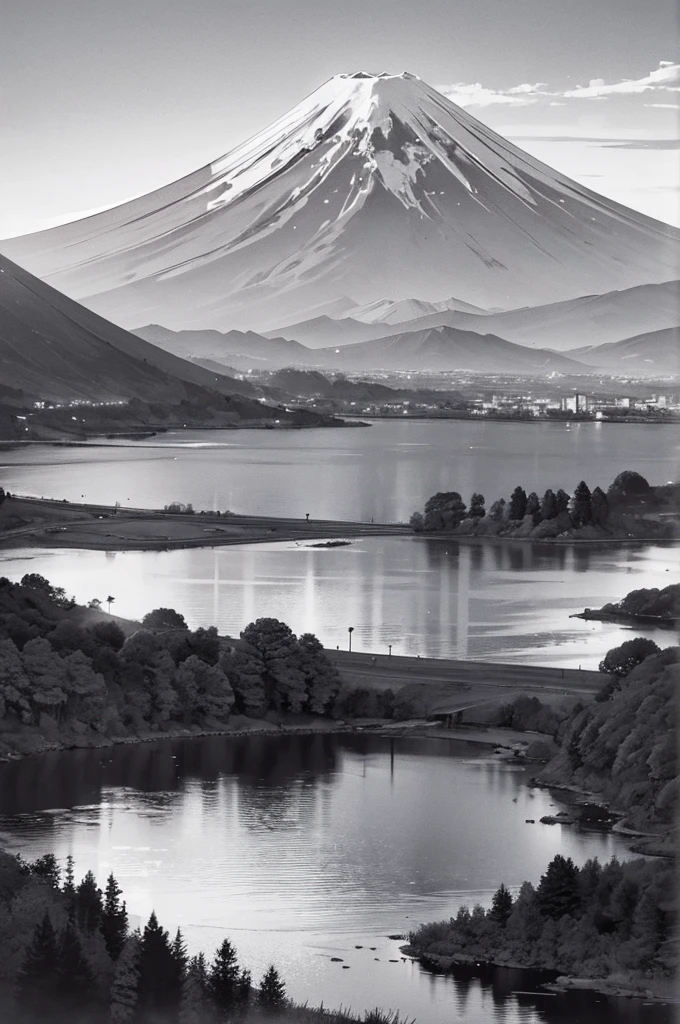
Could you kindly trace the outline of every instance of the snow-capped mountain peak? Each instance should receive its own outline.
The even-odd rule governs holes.
[[[435,302],[448,294],[474,306],[523,306],[677,277],[680,232],[594,194],[528,155],[456,106],[415,75],[360,72],[335,75],[264,130],[200,170],[149,195],[75,223],[1,243],[6,254],[61,289],[124,325],[159,321],[172,328],[264,329],[305,319],[308,309],[332,304],[341,296],[360,306],[390,297]]]

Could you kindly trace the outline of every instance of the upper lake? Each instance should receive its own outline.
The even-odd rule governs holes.
[[[0,450],[0,484],[12,492],[80,501],[158,508],[174,500],[193,503],[194,507],[256,514],[355,520],[404,521],[436,491],[457,490],[467,502],[473,490],[484,494],[489,505],[497,497],[508,497],[516,485],[542,493],[549,487],[572,491],[580,480],[606,488],[621,470],[634,469],[656,484],[675,478],[680,464],[680,435],[675,425],[638,425],[595,423],[549,423],[379,420],[366,428],[170,432],[151,439],[79,447],[31,445]]]

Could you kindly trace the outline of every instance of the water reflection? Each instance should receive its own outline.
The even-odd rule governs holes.
[[[215,549],[194,549],[160,553],[127,552],[109,556],[99,552],[17,550],[0,554],[0,572],[18,580],[27,571],[39,572],[85,602],[98,593],[113,593],[119,614],[138,617],[153,607],[172,605],[184,613],[191,626],[216,624],[223,632],[237,634],[250,621],[261,616],[281,617],[298,633],[315,632],[327,647],[346,646],[348,625],[354,626],[354,649],[397,654],[576,665],[597,665],[607,650],[627,637],[625,627],[569,618],[572,613],[619,599],[633,588],[667,586],[669,570],[680,571],[680,548],[608,546],[571,548],[517,543],[459,544],[434,538],[359,539],[340,549],[318,549],[296,544],[271,544]],[[647,631],[661,646],[668,642],[667,632]]]

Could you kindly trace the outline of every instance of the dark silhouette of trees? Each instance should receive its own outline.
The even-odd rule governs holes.
[[[46,910],[42,919],[35,929],[31,940],[26,950],[17,981],[17,998],[20,1006],[29,1013],[41,1013],[53,997],[56,989],[57,954],[57,939],[49,912]]]
[[[571,503],[571,517],[574,526],[578,528],[588,525],[592,520],[591,493],[585,481],[581,481],[576,488]]]
[[[56,990],[63,1005],[72,1007],[74,1011],[83,1009],[92,1001],[94,980],[93,972],[84,955],[82,945],[73,920],[69,919],[60,934],[57,946],[56,969]]]
[[[142,620],[142,625],[151,629],[186,629],[187,625],[183,615],[170,608],[161,607],[151,611],[144,616]]]
[[[608,496],[610,500],[623,500],[633,498],[640,498],[649,494],[652,489],[646,478],[637,472],[629,470],[619,473],[608,489]]]
[[[472,519],[484,518],[486,514],[485,507],[485,500],[482,494],[476,492],[472,494],[470,502],[468,514]]]
[[[542,916],[558,919],[572,912],[578,907],[580,900],[578,881],[579,873],[571,858],[566,858],[558,854],[551,861],[536,890],[536,900]]]
[[[509,519],[515,521],[523,519],[526,513],[527,503],[527,494],[521,486],[517,486],[511,495],[509,513]]]
[[[128,931],[128,917],[125,902],[121,900],[122,892],[114,876],[110,874],[108,878],[104,896],[104,904],[101,919],[101,929],[109,956],[114,961],[118,959],[125,945]]]
[[[591,498],[591,514],[593,525],[603,528],[606,528],[609,518],[609,502],[603,490],[598,486],[592,491]]]
[[[503,927],[506,925],[512,911],[513,903],[513,899],[511,894],[503,882],[493,895],[492,906],[489,915],[491,919],[495,921]]]
[[[425,530],[433,530],[452,529],[459,525],[466,516],[466,507],[459,492],[439,492],[426,501],[424,512]]]
[[[568,512],[570,503],[570,497],[567,492],[561,488],[556,492],[555,497],[558,515],[565,512]]]
[[[547,489],[545,492],[541,501],[541,515],[544,520],[549,520],[557,517],[558,512],[556,496],[552,489]]]
[[[647,658],[660,652],[658,645],[650,639],[642,637],[638,637],[627,641],[619,646],[608,651],[605,657],[600,663],[599,671],[621,676],[625,676]]]
[[[531,492],[527,498],[525,514],[531,516],[535,526],[542,521],[541,505],[540,500],[536,492]]]
[[[490,519],[496,522],[499,522],[503,520],[506,508],[506,503],[505,499],[501,498],[493,502],[490,508],[488,515]]]
[[[75,914],[78,925],[83,931],[94,932],[98,930],[102,921],[103,909],[102,891],[97,885],[96,880],[92,872],[88,871],[76,889],[75,896]]]
[[[153,911],[142,935],[138,968],[139,972],[138,999],[140,1008],[146,1011],[162,1011],[173,1006],[177,993],[176,985],[177,967],[168,934],[160,925]]]
[[[269,967],[264,976],[260,987],[259,996],[259,1003],[265,1010],[274,1012],[279,1011],[286,1005],[285,986],[280,977],[276,969],[273,965]]]
[[[236,951],[228,939],[224,939],[217,951],[208,972],[208,986],[213,1000],[219,1011],[228,1011],[239,1001],[239,982],[241,973],[238,962]]]

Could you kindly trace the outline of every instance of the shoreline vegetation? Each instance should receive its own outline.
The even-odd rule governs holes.
[[[457,491],[439,492],[427,500],[423,512],[414,512],[409,523],[415,534],[448,537],[452,539],[499,540],[518,540],[536,542],[602,542],[638,540],[673,540],[680,537],[680,483],[652,486],[638,473],[629,470],[621,472],[605,492],[598,486],[591,491],[585,481],[581,481],[571,496],[561,488],[556,491],[547,489],[541,499],[535,491],[529,494],[518,484],[508,501],[499,497],[487,511],[484,495],[473,493],[468,507]]]
[[[310,547],[346,547],[352,538],[412,536],[462,542],[494,543],[603,544],[672,542],[680,537],[680,484],[653,487],[637,473],[626,471],[618,476],[606,494],[598,487],[592,493],[583,481],[571,498],[563,491],[547,490],[542,500],[518,487],[508,503],[499,498],[486,513],[484,497],[474,493],[468,509],[457,492],[441,492],[427,501],[424,513],[414,513],[409,524],[315,520],[307,513],[297,518],[237,514],[229,510],[194,510],[192,505],[175,502],[161,510],[112,506],[9,494],[0,487],[0,548],[27,546],[115,551],[158,550],[283,541],[318,541]]]
[[[631,592],[619,602],[606,604],[600,609],[587,608],[582,612],[571,616],[587,620],[606,621],[676,628],[680,623],[680,583],[671,585],[662,589],[655,588],[647,589],[643,588]]]
[[[149,612],[141,622],[114,619],[94,599],[86,609],[37,574],[29,574],[18,584],[0,578],[0,752],[6,759],[42,751],[116,743],[135,743],[202,735],[292,734],[307,731],[378,732],[384,735],[425,735],[497,743],[502,730],[510,742],[498,754],[536,763],[535,785],[577,794],[575,804],[588,804],[588,793],[612,814],[598,816],[635,840],[638,851],[660,855],[650,868],[648,860],[585,866],[598,892],[603,891],[601,919],[573,917],[580,870],[567,863],[553,880],[554,911],[545,915],[533,902],[541,890],[525,882],[511,909],[524,908],[516,929],[517,948],[503,944],[506,933],[481,906],[444,925],[423,925],[409,945],[418,957],[459,956],[460,927],[464,927],[465,957],[501,966],[511,963],[587,978],[598,988],[613,985],[624,961],[644,942],[646,968],[635,983],[647,998],[657,981],[665,985],[674,902],[668,858],[674,853],[673,817],[679,778],[675,726],[680,675],[680,649],[630,641],[606,655],[603,674],[572,672],[542,692],[539,670],[530,696],[504,681],[501,666],[495,693],[488,682],[484,700],[470,700],[471,685],[459,689],[457,700],[440,701],[443,692],[427,682],[427,663],[402,687],[371,685],[366,677],[380,667],[353,669],[350,656],[327,652],[312,634],[296,637],[283,622],[262,618],[246,627],[238,639],[218,635],[216,628],[190,630],[179,612],[164,607]],[[44,907],[25,932],[21,955],[26,958],[44,920]],[[579,827],[575,814],[544,821],[546,826]],[[298,1007],[287,1020],[326,1020],[322,1017],[300,1016]],[[423,937],[455,944],[435,949]],[[87,961],[87,943],[81,942],[81,957]],[[365,1020],[393,1021],[387,1014]],[[463,729],[439,728],[459,722]],[[585,960],[572,950],[587,950]]]

